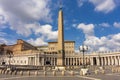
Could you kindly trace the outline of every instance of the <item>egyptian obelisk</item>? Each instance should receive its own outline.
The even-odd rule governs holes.
[[[57,65],[62,66],[64,66],[64,59],[65,55],[64,50],[64,30],[63,19],[63,15],[62,6],[60,4],[60,7],[58,15],[58,52]]]

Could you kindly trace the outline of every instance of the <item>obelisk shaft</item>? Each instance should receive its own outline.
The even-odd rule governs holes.
[[[58,55],[57,65],[63,66],[64,64],[64,55],[65,57],[64,48],[64,31],[63,18],[63,12],[61,7],[58,14],[58,53],[59,57]]]

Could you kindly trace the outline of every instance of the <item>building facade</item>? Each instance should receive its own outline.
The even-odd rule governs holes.
[[[75,51],[74,46],[75,48],[75,41],[64,41],[64,47],[65,55],[72,55],[76,52],[73,51]],[[57,47],[58,43],[56,42],[48,42],[48,52],[52,52],[50,53],[55,52],[57,53],[58,51],[58,45]]]

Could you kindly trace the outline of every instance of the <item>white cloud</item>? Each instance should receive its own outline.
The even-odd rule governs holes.
[[[78,6],[81,7],[84,3],[85,2],[88,0],[77,0]]]
[[[89,2],[91,2],[95,7],[95,11],[107,13],[113,10],[116,6],[115,2],[113,1],[115,0],[89,0]]]
[[[48,40],[56,40],[58,35],[58,31],[52,31],[52,26],[47,24],[45,25],[43,25],[38,28],[37,28],[35,33],[37,34],[41,34],[45,36],[45,38],[46,36]]]
[[[10,14],[13,18],[17,17],[16,18],[21,20],[24,21],[33,20],[31,21],[36,20],[51,20],[50,18],[52,17],[48,14],[50,14],[50,9],[48,5],[50,1],[48,0],[9,0],[11,1],[7,0],[1,0],[0,3],[0,5],[4,12],[8,14],[9,16]],[[9,17],[10,19],[10,16]]]
[[[54,31],[52,30],[52,26],[48,24],[44,25],[40,25],[39,23],[36,23],[32,24],[28,24],[24,25],[27,27],[25,28],[29,28],[27,29],[33,31],[35,35],[40,36],[40,35],[46,39],[47,40],[56,40],[58,36],[58,31]],[[25,31],[28,33],[26,34],[30,33],[30,31]]]
[[[9,23],[11,29],[16,31],[17,33],[25,36],[30,36],[28,35],[32,34],[32,32],[31,28],[30,28],[25,25],[34,24],[34,22],[43,21],[47,22],[51,22],[52,21],[51,16],[50,7],[49,9],[50,0],[0,0],[0,15],[3,16],[5,21]]]
[[[102,23],[100,24],[99,25],[99,26],[106,27],[110,27],[110,24],[108,23]]]
[[[86,37],[85,36],[86,40],[85,39],[84,44],[89,46],[89,50],[92,51],[108,51],[120,49],[120,33],[106,36],[98,37],[97,38],[94,34],[94,25],[92,24],[87,24],[87,25],[83,23],[80,23],[77,28],[78,29],[84,30],[83,31],[84,33]]]
[[[0,44],[3,44],[1,43],[6,44],[9,42],[5,39],[6,38],[1,37],[0,38]]]
[[[32,39],[27,40],[29,43],[35,46],[38,46],[47,45],[47,41],[46,43],[43,38],[36,38],[35,40],[31,38]]]
[[[114,22],[113,26],[117,28],[120,28],[120,22]]]
[[[3,37],[7,35],[6,33],[0,31],[0,37]]]
[[[5,24],[6,22],[4,18],[4,16],[0,15],[0,24]]]
[[[120,33],[117,34],[105,36],[99,38],[95,36],[90,39],[86,39],[85,44],[91,47],[91,51],[108,51],[120,49]]]
[[[2,22],[0,22],[3,26],[3,23],[8,22],[9,25],[11,30],[15,30],[17,34],[19,34],[26,37],[31,36],[29,35],[33,34],[38,38],[34,39],[29,39],[29,41],[35,45],[39,45],[46,44],[45,40],[56,40],[58,35],[57,32],[59,31],[54,31],[52,30],[52,26],[48,24],[42,25],[39,23],[40,21],[47,22],[52,22],[52,18],[51,18],[52,16],[50,7],[51,1],[52,0],[0,0],[0,21]],[[1,40],[3,41],[2,38]]]
[[[84,33],[86,38],[88,38],[94,36],[94,25],[92,24],[88,24],[80,23],[77,27],[78,29],[82,29]]]
[[[8,24],[7,23],[7,21],[4,16],[0,14],[0,29],[4,29],[8,27],[4,25]],[[2,13],[2,10],[0,10],[0,13]]]
[[[27,24],[26,27],[30,29],[34,32],[35,32],[35,34],[39,37],[35,39],[32,39],[32,38],[27,41],[34,45],[38,46],[42,45],[46,45],[47,44],[46,40],[56,40],[58,36],[58,31],[54,31],[52,30],[52,26],[47,24],[45,25],[41,25],[37,23],[33,23],[35,24]]]

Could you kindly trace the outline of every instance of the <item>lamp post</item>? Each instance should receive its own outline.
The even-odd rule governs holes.
[[[80,52],[83,52],[83,68],[85,68],[85,53],[84,55],[85,51],[89,50],[88,49],[88,46],[85,46],[83,43],[83,45],[79,47]]]
[[[6,54],[9,59],[8,62],[9,68],[11,68],[11,62],[10,64],[11,59],[13,56],[13,55],[12,51],[9,50],[8,49]]]

